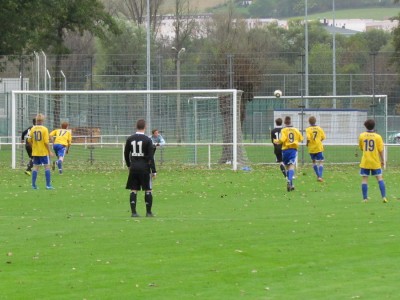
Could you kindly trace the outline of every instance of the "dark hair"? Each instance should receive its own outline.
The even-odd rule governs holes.
[[[277,126],[281,126],[282,124],[282,119],[281,118],[277,118],[275,121],[275,123]]]
[[[311,125],[315,125],[316,123],[316,117],[315,116],[311,116],[309,119],[310,126]]]
[[[368,119],[364,122],[364,126],[365,126],[367,130],[373,130],[375,126],[375,121],[372,119]]]
[[[61,128],[63,129],[67,129],[69,124],[68,122],[64,122],[61,124]]]
[[[146,123],[144,119],[139,119],[137,122],[136,127],[138,130],[142,130],[145,129]]]
[[[157,131],[159,130],[157,129],[153,129],[152,131],[152,135],[153,134]]]
[[[287,125],[291,125],[291,117],[290,116],[286,116],[284,120],[284,124]]]

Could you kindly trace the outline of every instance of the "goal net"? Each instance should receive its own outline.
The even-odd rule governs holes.
[[[241,144],[240,99],[241,93],[234,89],[222,90],[168,90],[122,91],[13,91],[11,99],[11,147],[13,168],[22,167],[27,163],[28,158],[21,140],[21,133],[32,124],[32,120],[38,112],[44,114],[46,118],[44,124],[50,131],[59,128],[62,122],[68,122],[73,137],[71,150],[66,159],[66,166],[86,168],[92,165],[97,167],[108,168],[115,166],[120,167],[124,166],[123,151],[126,138],[135,132],[136,120],[144,118],[147,123],[147,134],[151,135],[152,129],[157,129],[166,141],[166,145],[156,150],[156,164],[215,166],[237,170],[238,164],[247,162],[246,154]]]

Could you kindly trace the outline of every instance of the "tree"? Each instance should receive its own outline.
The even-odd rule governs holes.
[[[12,1],[2,1],[0,12],[0,55],[20,55],[29,51],[34,44],[34,32],[31,28],[37,28],[38,22],[39,22],[37,9],[36,11],[35,6],[36,0],[16,0]]]
[[[260,62],[252,60],[251,46],[249,46],[249,32],[246,23],[235,13],[232,3],[226,13],[215,14],[212,19],[207,25],[207,39],[204,41],[212,54],[207,64],[215,68],[209,71],[211,80],[210,84],[216,88],[235,88],[242,91],[240,106],[240,121],[238,125],[238,140],[240,144],[242,138],[241,133],[241,127],[245,118],[247,102],[252,100],[255,86],[252,79],[262,72],[258,67]],[[223,139],[224,144],[219,162],[224,163],[227,161],[232,161],[232,147],[227,145],[233,141],[231,126],[233,119],[231,108],[232,99],[222,96],[219,99],[220,112],[225,125]],[[243,147],[238,147],[238,161],[245,162],[245,152]]]
[[[177,88],[180,87],[180,69],[181,55],[185,49],[183,46],[186,41],[192,36],[196,23],[194,17],[190,17],[194,13],[190,6],[189,0],[175,0],[175,17],[173,25],[175,34],[174,43],[173,41],[174,46],[172,48],[174,52],[175,69],[177,77]],[[181,130],[182,126],[181,121],[181,108],[180,95],[178,95],[177,99],[176,138],[178,143],[180,143],[182,137]]]
[[[147,0],[118,0],[115,4],[115,9],[116,13],[124,16],[128,20],[132,21],[138,26],[146,24],[147,8]],[[157,32],[159,25],[159,21],[160,9],[163,4],[166,0],[149,0],[150,6],[150,21],[152,28],[152,32]]]
[[[117,75],[110,78],[108,77],[103,81],[96,82],[96,89],[143,89],[144,85],[143,76],[139,76],[146,72],[144,61],[146,61],[146,32],[143,26],[138,26],[120,20],[119,25],[121,32],[118,36],[109,32],[107,39],[99,40],[96,56],[96,65],[94,73],[98,75],[109,74]]]
[[[77,33],[81,35],[88,32],[102,39],[106,38],[106,32],[110,31],[116,34],[119,34],[119,28],[111,15],[106,12],[102,3],[97,0],[41,0],[36,2],[38,11],[43,12],[41,24],[37,31],[37,40],[39,45],[56,55],[55,67],[54,71],[55,77],[55,90],[61,90],[61,78],[60,73],[63,56],[69,53],[69,49],[65,46],[65,40],[68,33]],[[60,96],[54,98],[53,121],[55,125],[60,123]]]

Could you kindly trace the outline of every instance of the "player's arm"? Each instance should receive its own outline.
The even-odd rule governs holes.
[[[306,138],[307,140],[306,143],[307,148],[309,144],[312,139],[312,133],[307,127],[306,132]]]
[[[72,141],[72,136],[70,131],[68,131],[67,134],[67,145],[66,152],[68,155],[69,151],[70,147],[71,147]]]
[[[159,136],[159,145],[161,146],[166,145],[164,144],[166,143],[164,139],[160,134]]]
[[[320,127],[321,141],[322,141],[326,139],[326,135],[323,129],[321,128]]]
[[[359,148],[362,152],[363,150],[363,140],[361,135],[359,138]]]
[[[130,167],[130,162],[131,146],[129,138],[126,142],[124,149],[124,156],[125,162],[128,168]]]
[[[152,142],[148,142],[150,143],[147,143],[147,151],[148,155],[147,157],[151,173],[152,177],[155,177],[157,172],[156,169],[154,157],[154,154]]]
[[[384,152],[384,146],[382,138],[379,138],[378,147],[379,159],[380,157],[381,165],[383,166],[385,165]]]
[[[283,130],[281,132],[280,138],[278,139],[275,138],[273,141],[274,144],[283,144],[287,138],[286,132],[287,131]]]
[[[298,138],[299,143],[303,141],[303,136],[299,130],[297,130]]]
[[[50,142],[54,144],[57,134],[57,130],[52,130],[54,131],[51,131],[49,135],[50,141]]]
[[[25,137],[27,134],[29,130],[29,128],[27,128],[27,129],[23,131],[21,137],[21,141],[22,143],[25,142]]]

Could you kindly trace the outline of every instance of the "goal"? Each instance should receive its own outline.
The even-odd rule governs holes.
[[[143,118],[147,123],[147,134],[150,135],[152,129],[157,128],[166,141],[166,145],[156,153],[156,163],[167,164],[203,165],[207,167],[216,166],[237,170],[238,164],[246,162],[246,154],[241,145],[240,102],[241,92],[234,89],[215,89],[211,90],[179,90],[103,91],[12,91],[11,104],[11,138],[12,168],[22,167],[28,159],[20,140],[21,132],[31,125],[32,120],[38,112],[46,116],[44,124],[50,131],[60,127],[61,122],[68,122],[73,136],[71,151],[67,158],[67,163],[75,167],[87,167],[92,165],[103,168],[120,167],[124,165],[123,152],[126,138],[135,132],[136,120]]]
[[[266,131],[270,132],[275,126],[274,121],[277,118],[291,117],[293,125],[296,127],[305,135],[305,130],[309,125],[308,121],[310,116],[315,116],[317,120],[317,124],[323,128],[328,138],[324,141],[325,149],[326,163],[331,164],[352,164],[359,163],[359,157],[355,155],[357,149],[358,137],[361,132],[365,131],[364,123],[367,118],[373,118],[376,122],[376,130],[382,137],[387,144],[388,142],[388,99],[387,95],[342,95],[340,96],[283,96],[279,98],[272,96],[257,96],[253,101],[255,107],[247,109],[247,118],[251,119],[251,114],[258,114],[256,119],[257,123],[252,124],[255,129],[260,128],[259,131]],[[302,163],[309,162],[308,153],[305,143],[302,143],[299,150],[299,161]]]

